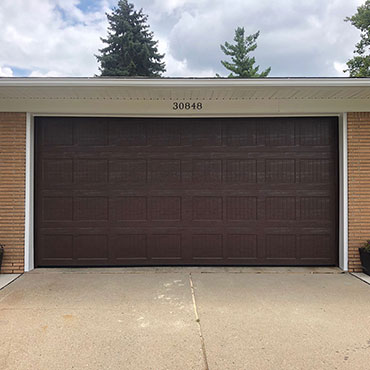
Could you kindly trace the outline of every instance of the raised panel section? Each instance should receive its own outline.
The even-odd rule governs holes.
[[[107,260],[109,255],[108,243],[108,239],[106,235],[79,235],[74,238],[74,244],[75,256],[77,260]]]
[[[77,141],[78,145],[83,146],[102,146],[107,145],[108,141],[108,127],[104,121],[105,120],[101,120],[92,118],[93,119],[88,119],[84,121],[79,121],[76,126],[77,136]]]
[[[252,159],[230,159],[225,161],[225,182],[230,184],[251,183],[257,183],[257,161]]]
[[[291,146],[295,145],[295,137],[294,122],[286,120],[276,120],[270,123],[265,123],[265,142],[266,146]]]
[[[302,159],[300,162],[300,177],[301,183],[326,183],[330,182],[331,176],[332,176],[331,165],[330,161],[325,159]]]
[[[257,259],[257,235],[241,234],[229,234],[227,237],[227,259]]]
[[[193,197],[192,203],[193,205],[193,220],[205,220],[203,221],[211,220],[209,221],[216,220],[221,220],[223,215],[223,199],[220,197],[211,197],[202,196],[200,197]]]
[[[303,259],[330,259],[333,254],[333,250],[331,247],[330,239],[331,239],[329,235],[321,235],[317,234],[315,235],[301,235],[300,244],[300,257]]]
[[[193,259],[219,259],[223,258],[223,235],[219,234],[199,234],[192,236],[192,255]]]
[[[81,159],[76,161],[76,173],[75,175],[77,183],[82,184],[103,183],[107,183],[108,179],[108,160],[88,159]]]
[[[147,138],[146,125],[143,123],[135,119],[124,119],[120,122],[115,121],[110,123],[109,130],[109,144],[125,147],[138,146],[147,146]]]
[[[306,220],[330,220],[330,197],[301,197],[301,219]]]
[[[108,198],[104,197],[77,197],[74,201],[74,220],[79,221],[104,221],[108,220]]]
[[[147,198],[138,196],[129,196],[127,197],[120,197],[113,200],[114,204],[112,206],[116,211],[116,221],[143,221],[147,220]]]
[[[199,147],[218,146],[222,146],[222,134],[221,125],[215,122],[211,123],[208,123],[202,120],[196,121],[195,119],[193,125],[192,131],[193,129],[192,136],[192,145]]]
[[[228,220],[257,220],[257,197],[227,197],[226,202],[226,215]]]
[[[42,212],[44,221],[72,221],[73,217],[73,199],[70,197],[44,197],[42,203]]]
[[[150,125],[149,144],[155,146],[181,146],[181,126],[172,122],[166,121],[164,122],[160,122]]]
[[[241,146],[253,146],[257,144],[257,140],[256,123],[254,122],[248,123],[250,122],[242,122],[238,123],[233,123],[226,125],[225,131],[226,133],[226,145],[236,147]]]
[[[46,122],[43,126],[42,144],[46,146],[69,146],[73,145],[73,127],[72,123],[67,121],[67,119],[56,118],[54,122],[50,121]]]
[[[146,160],[134,159],[121,160],[119,159],[109,160],[109,183],[116,184],[130,184],[143,184],[147,182],[147,164]]]
[[[73,183],[73,159],[44,159],[42,162],[42,180],[46,186],[51,185],[55,186],[60,185],[65,185]]]
[[[320,122],[314,123],[311,122],[300,125],[300,144],[304,146],[323,146],[330,145],[331,141],[332,132],[331,131],[331,127],[325,122]]]
[[[181,220],[181,197],[153,197],[151,200],[151,220],[160,220],[177,221]]]
[[[73,260],[73,235],[62,235],[54,234],[52,235],[44,235],[42,238],[42,243],[48,247],[42,250],[42,254],[44,259],[51,260]]]
[[[266,259],[296,259],[296,236],[294,235],[275,234],[266,235],[265,241],[266,247]]]
[[[213,182],[220,183],[222,180],[222,160],[217,160],[206,159],[202,160],[192,160],[192,179],[194,183],[215,183]]]
[[[181,235],[175,234],[159,234],[151,236],[150,247],[149,253],[152,259],[181,259],[182,239]]]
[[[296,197],[267,197],[266,200],[266,220],[292,220],[296,219]]]
[[[181,160],[175,160],[159,159],[150,161],[150,178],[152,183],[181,183]]]
[[[295,171],[295,159],[267,159],[266,162],[266,183],[276,183],[274,184],[283,183],[295,183],[296,174]]]
[[[121,260],[128,260],[132,259],[137,260],[147,260],[147,236],[144,234],[122,234],[115,237],[113,241],[113,248],[114,254],[116,259]]]

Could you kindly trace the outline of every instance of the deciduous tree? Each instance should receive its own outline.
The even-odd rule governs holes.
[[[344,20],[349,22],[358,29],[359,29],[361,33],[360,37],[361,37],[360,41],[355,45],[354,57],[347,62],[348,69],[343,72],[349,72],[350,77],[370,77],[370,0],[366,0],[365,3],[357,8],[357,12],[351,17],[348,17]]]

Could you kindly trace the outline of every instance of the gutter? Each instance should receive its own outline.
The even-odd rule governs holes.
[[[131,79],[99,78],[0,78],[0,87],[140,87],[177,88],[195,88],[210,87],[214,88],[243,87],[370,87],[370,78],[291,78],[238,79],[205,78],[197,79],[181,79],[177,78],[173,79],[143,79],[135,78]]]

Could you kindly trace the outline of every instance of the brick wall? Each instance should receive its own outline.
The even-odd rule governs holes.
[[[26,114],[22,113],[0,113],[0,244],[5,244],[5,250],[1,273],[16,273],[23,272],[24,268],[24,236],[25,214],[25,162],[26,140]]]
[[[364,242],[370,238],[370,113],[348,113],[348,176],[349,230],[349,271],[361,271],[361,265],[359,257],[358,248]]]

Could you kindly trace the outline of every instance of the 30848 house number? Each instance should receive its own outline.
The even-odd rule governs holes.
[[[181,110],[179,111],[188,110],[198,110],[198,111],[203,109],[203,104],[200,102],[196,103],[186,102],[174,102],[172,106],[172,109],[175,110]]]

